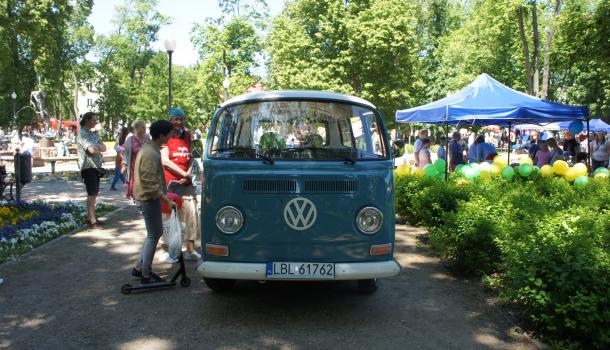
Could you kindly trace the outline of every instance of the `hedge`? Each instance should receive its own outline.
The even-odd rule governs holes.
[[[610,182],[606,179],[591,179],[585,188],[576,188],[562,178],[519,179],[511,182],[500,179],[489,181],[468,181],[461,179],[443,181],[412,176],[395,176],[397,213],[411,224],[427,227],[432,248],[449,266],[459,272],[482,275],[489,286],[493,286],[506,301],[521,305],[541,336],[551,343],[562,348],[583,348],[610,349]]]

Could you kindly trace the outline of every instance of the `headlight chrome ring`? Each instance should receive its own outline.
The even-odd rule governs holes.
[[[218,210],[215,218],[216,224],[220,231],[226,234],[233,234],[239,231],[242,227],[244,222],[243,215],[240,210],[234,207],[230,206],[226,206]]]
[[[374,234],[380,230],[383,224],[383,215],[380,210],[374,207],[365,207],[359,211],[356,217],[356,223],[359,230],[366,234]]]

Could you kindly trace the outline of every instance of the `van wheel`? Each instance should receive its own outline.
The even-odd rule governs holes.
[[[374,293],[377,289],[378,287],[377,283],[377,279],[368,279],[364,280],[358,280],[358,289],[361,294],[369,295]]]
[[[232,289],[236,281],[237,280],[229,279],[206,278],[203,278],[206,285],[214,291],[219,293],[226,292]]]

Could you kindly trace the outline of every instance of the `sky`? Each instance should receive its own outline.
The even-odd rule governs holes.
[[[221,12],[217,0],[159,0],[157,8],[161,14],[171,17],[172,24],[160,28],[158,38],[159,40],[153,44],[153,48],[165,51],[163,42],[166,38],[173,37],[177,42],[176,48],[172,56],[173,64],[188,66],[196,64],[198,59],[197,53],[190,40],[190,32],[194,22],[203,23],[207,17],[216,18],[220,17]],[[93,26],[97,34],[108,34],[113,30],[112,20],[115,14],[115,7],[124,3],[127,0],[95,0],[95,1],[89,21]],[[284,6],[284,0],[267,0],[271,17],[277,16]]]

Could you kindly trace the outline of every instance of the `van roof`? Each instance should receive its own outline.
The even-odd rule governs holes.
[[[335,101],[354,103],[367,106],[372,108],[376,108],[373,104],[363,99],[354,96],[330,92],[310,90],[279,90],[275,91],[266,91],[249,93],[234,97],[220,105],[221,108],[229,105],[243,103],[258,101],[288,100],[299,99],[310,100],[308,99]]]

